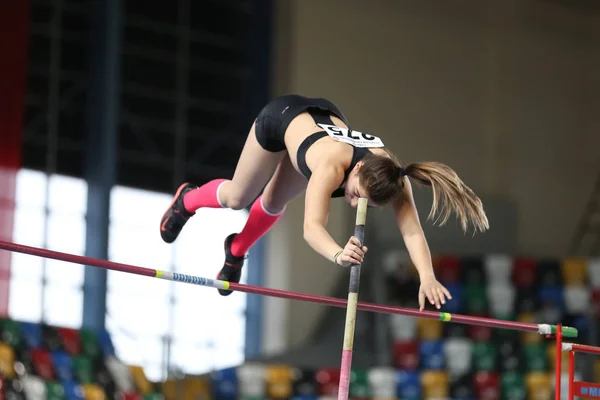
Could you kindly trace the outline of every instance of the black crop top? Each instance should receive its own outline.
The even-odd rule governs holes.
[[[306,153],[309,147],[317,141],[329,135],[324,131],[320,131],[312,134],[302,141],[297,152],[297,163],[300,170],[307,179],[310,179],[312,174],[306,162]],[[345,197],[345,192],[343,186],[347,179],[349,174],[358,162],[364,158],[367,154],[372,153],[367,148],[357,147],[353,147],[353,154],[351,162],[349,166],[345,171],[344,181],[340,187],[335,190],[331,195],[332,198]],[[311,108],[307,110],[316,123],[329,124],[334,125],[330,117],[329,111]]]

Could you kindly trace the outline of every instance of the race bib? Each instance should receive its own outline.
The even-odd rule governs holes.
[[[364,148],[385,147],[382,141],[379,137],[356,131],[332,125],[318,123],[317,125],[323,129],[331,138],[337,141],[347,143],[356,147]]]

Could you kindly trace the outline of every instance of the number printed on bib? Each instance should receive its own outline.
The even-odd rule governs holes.
[[[356,147],[366,148],[385,147],[382,141],[379,137],[352,130],[345,128],[332,125],[318,123],[317,125],[323,129],[332,139],[349,144]]]

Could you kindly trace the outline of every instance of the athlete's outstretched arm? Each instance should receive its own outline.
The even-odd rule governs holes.
[[[430,303],[440,309],[440,303],[444,304],[446,297],[451,299],[451,296],[447,289],[436,280],[432,264],[431,254],[418,215],[414,201],[411,184],[408,178],[404,178],[405,182],[404,189],[402,195],[395,199],[392,204],[396,217],[397,223],[412,261],[418,271],[421,283],[419,294],[419,304],[422,311],[424,307],[425,297],[429,299]]]
[[[306,189],[305,200],[304,226],[303,228],[305,240],[313,249],[324,257],[333,262],[335,257],[342,249],[329,234],[326,229],[332,192],[343,182],[344,176],[344,170],[342,166],[333,166],[323,161],[320,165],[314,168]],[[342,254],[338,256],[337,263],[343,265],[362,262],[366,248],[361,250],[357,239],[351,238],[349,243],[345,247]]]

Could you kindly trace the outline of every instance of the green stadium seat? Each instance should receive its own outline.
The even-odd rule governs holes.
[[[482,371],[491,372],[496,371],[497,359],[497,349],[493,343],[494,342],[473,342],[472,357],[472,366],[475,371]]]
[[[467,313],[472,314],[479,314],[477,315],[485,314],[488,310],[488,301],[486,289],[485,287],[478,285],[465,285],[463,294],[464,302],[466,305],[466,309]]]
[[[89,357],[82,355],[73,357],[73,368],[75,375],[77,381],[81,384],[89,384],[94,383],[94,373],[92,361]]]
[[[0,341],[1,341],[9,345],[14,349],[19,349],[23,344],[23,338],[20,323],[9,319],[0,319]]]
[[[353,398],[367,398],[371,397],[369,384],[368,377],[368,371],[363,369],[356,369],[351,371],[350,381],[349,396]]]
[[[56,382],[50,381],[46,381],[46,399],[49,400],[66,400],[66,397],[64,389],[62,385]]]
[[[548,370],[549,366],[549,361],[547,355],[547,348],[544,342],[539,343],[528,343],[523,346],[523,351],[525,358],[525,362],[526,368],[528,372],[544,372]]]
[[[80,333],[80,337],[82,348],[82,353],[87,356],[91,358],[97,358],[100,354],[100,350],[98,342],[97,337],[94,331],[87,329],[81,329]]]
[[[507,372],[503,374],[501,384],[501,396],[502,400],[525,400],[527,397],[527,392],[525,382],[525,377],[523,373],[513,371],[511,372]]]

